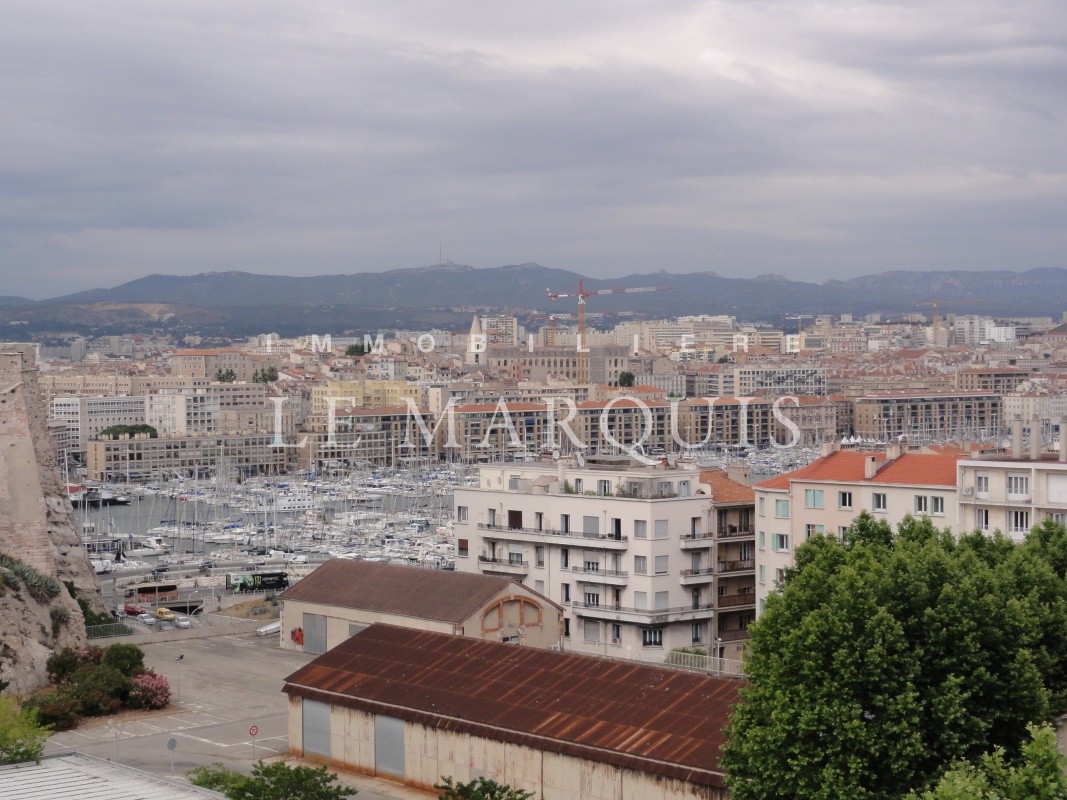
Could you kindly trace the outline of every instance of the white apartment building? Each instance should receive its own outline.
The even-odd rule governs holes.
[[[829,444],[823,455],[806,467],[756,484],[756,579],[757,615],[762,612],[767,598],[782,580],[785,570],[794,565],[794,548],[816,534],[840,536],[863,510],[895,527],[906,515],[929,516],[937,527],[957,528],[957,463],[961,456],[902,453],[899,444],[882,453],[833,449]]]
[[[145,423],[145,396],[100,396],[96,397],[80,396],[76,397],[55,397],[52,402],[52,418],[66,423],[67,431],[64,441],[68,442],[71,448],[67,455],[84,455],[89,440],[113,425],[136,425]]]
[[[627,457],[589,457],[583,467],[574,461],[496,464],[480,467],[477,486],[455,490],[457,570],[516,578],[564,607],[564,649],[626,658],[683,647],[699,647],[719,655],[715,617],[717,565],[713,563],[719,527],[729,532],[736,577],[741,574],[741,531],[746,525],[751,537],[751,500],[732,496],[722,509],[713,509],[711,485],[702,483],[700,471],[681,467],[637,465]],[[747,573],[752,576],[755,564],[749,560]],[[731,609],[744,610],[732,600]],[[729,594],[742,594],[735,586]]]
[[[167,437],[200,435],[214,433],[219,429],[219,420],[221,407],[219,396],[206,390],[198,390],[149,395],[145,397],[145,418],[148,424],[156,428],[160,436]]]

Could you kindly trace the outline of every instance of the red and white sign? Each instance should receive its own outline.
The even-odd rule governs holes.
[[[258,734],[258,728],[256,725],[252,725],[249,730],[250,735],[254,737]]]

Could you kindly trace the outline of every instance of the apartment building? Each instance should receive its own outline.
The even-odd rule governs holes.
[[[202,390],[197,392],[180,392],[150,395],[143,398],[145,405],[145,421],[157,430],[160,436],[167,437],[207,434],[215,433],[219,429],[220,404],[219,397]]]
[[[1014,392],[1029,378],[1029,372],[1013,367],[1001,367],[997,368],[975,368],[960,370],[955,377],[956,390],[968,392],[992,392],[998,394]]]
[[[714,507],[712,491],[696,469],[642,466],[628,458],[603,456],[546,463],[484,465],[479,471],[478,486],[455,490],[457,570],[515,578],[565,607],[564,632],[567,650],[624,657],[685,647],[718,648],[718,630],[715,625],[717,555],[732,562],[743,562],[737,531],[745,525],[743,497],[727,492],[729,478],[716,479],[724,498],[721,510]],[[723,580],[724,596],[741,595],[740,568]],[[720,525],[734,534],[720,549],[717,537]]]
[[[821,457],[804,468],[774,478],[755,485],[757,589],[758,613],[793,562],[795,547],[815,535],[841,536],[859,514],[866,511],[894,526],[909,514],[915,517],[928,516],[939,527],[957,528],[957,466],[960,456],[903,452],[899,444],[879,453],[838,448],[839,444],[828,443]]]
[[[588,352],[579,353],[574,346],[561,346],[531,350],[521,346],[490,345],[484,354],[484,362],[495,371],[507,372],[511,367],[517,367],[531,382],[542,382],[552,377],[577,382],[580,376],[580,357],[585,359],[588,367],[588,381],[592,384],[618,385],[618,375],[624,371],[632,371],[630,365],[631,349],[624,345],[605,344],[589,346]]]
[[[328,381],[314,387],[311,391],[312,403],[311,412],[313,416],[325,418],[328,414],[331,404],[336,409],[351,407],[383,407],[406,406],[406,398],[411,398],[421,407],[421,387],[405,380],[365,380],[363,381]]]
[[[230,436],[202,435],[167,438],[150,438],[96,439],[88,441],[86,456],[87,478],[104,482],[127,474],[151,477],[181,475],[190,476],[205,476],[224,466],[234,468],[246,475],[283,473],[288,471],[290,455],[293,451],[293,442],[278,443],[272,434]]]
[[[115,425],[131,425],[144,424],[146,420],[145,398],[141,396],[100,396],[94,397],[79,396],[75,397],[56,397],[52,402],[52,418],[66,424],[66,435],[62,438],[71,448],[65,456],[80,458],[85,454],[89,440],[104,430]]]
[[[428,444],[414,417],[406,407],[386,407],[382,408],[351,408],[338,410],[333,418],[331,431],[327,419],[320,417],[309,418],[307,432],[298,434],[294,455],[300,468],[308,469],[322,466],[327,463],[366,464],[383,467],[397,467],[414,460],[423,460],[440,455],[434,430],[435,420],[432,414],[424,410],[418,411],[431,436]],[[443,439],[447,425],[442,427],[437,433]]]
[[[231,371],[235,374],[235,381],[251,382],[255,372],[265,365],[279,366],[279,364],[234,348],[219,348],[217,349],[195,349],[176,351],[172,358],[172,370],[175,375],[213,380],[217,374]]]
[[[856,435],[881,442],[907,435],[910,440],[968,438],[995,434],[1004,421],[1000,396],[990,392],[945,391],[941,392],[895,392],[857,397],[854,401],[854,426]]]

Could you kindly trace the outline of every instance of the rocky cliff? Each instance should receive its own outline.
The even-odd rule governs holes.
[[[0,558],[0,601],[0,679],[11,682],[10,692],[23,693],[46,683],[44,663],[55,649],[86,644],[83,613],[65,586],[68,582],[95,611],[105,610],[96,577],[77,531],[65,484],[60,475],[55,447],[47,429],[47,409],[38,388],[33,346],[0,344]]]

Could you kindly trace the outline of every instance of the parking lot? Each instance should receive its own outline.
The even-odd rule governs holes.
[[[311,660],[313,656],[280,649],[277,636],[258,636],[254,633],[142,643],[147,666],[170,678],[173,706],[160,712],[127,712],[117,717],[85,720],[77,729],[52,735],[46,746],[46,754],[77,751],[162,775],[171,775],[171,752],[166,745],[171,738],[177,743],[173,751],[174,775],[179,777],[193,767],[220,762],[230,769],[248,773],[253,762],[253,744],[248,728],[258,726],[254,758],[266,760],[286,754],[288,745],[287,702],[281,691],[285,677]],[[377,800],[381,798],[424,798],[432,796],[379,780],[345,773],[342,780],[360,789],[359,800]]]

